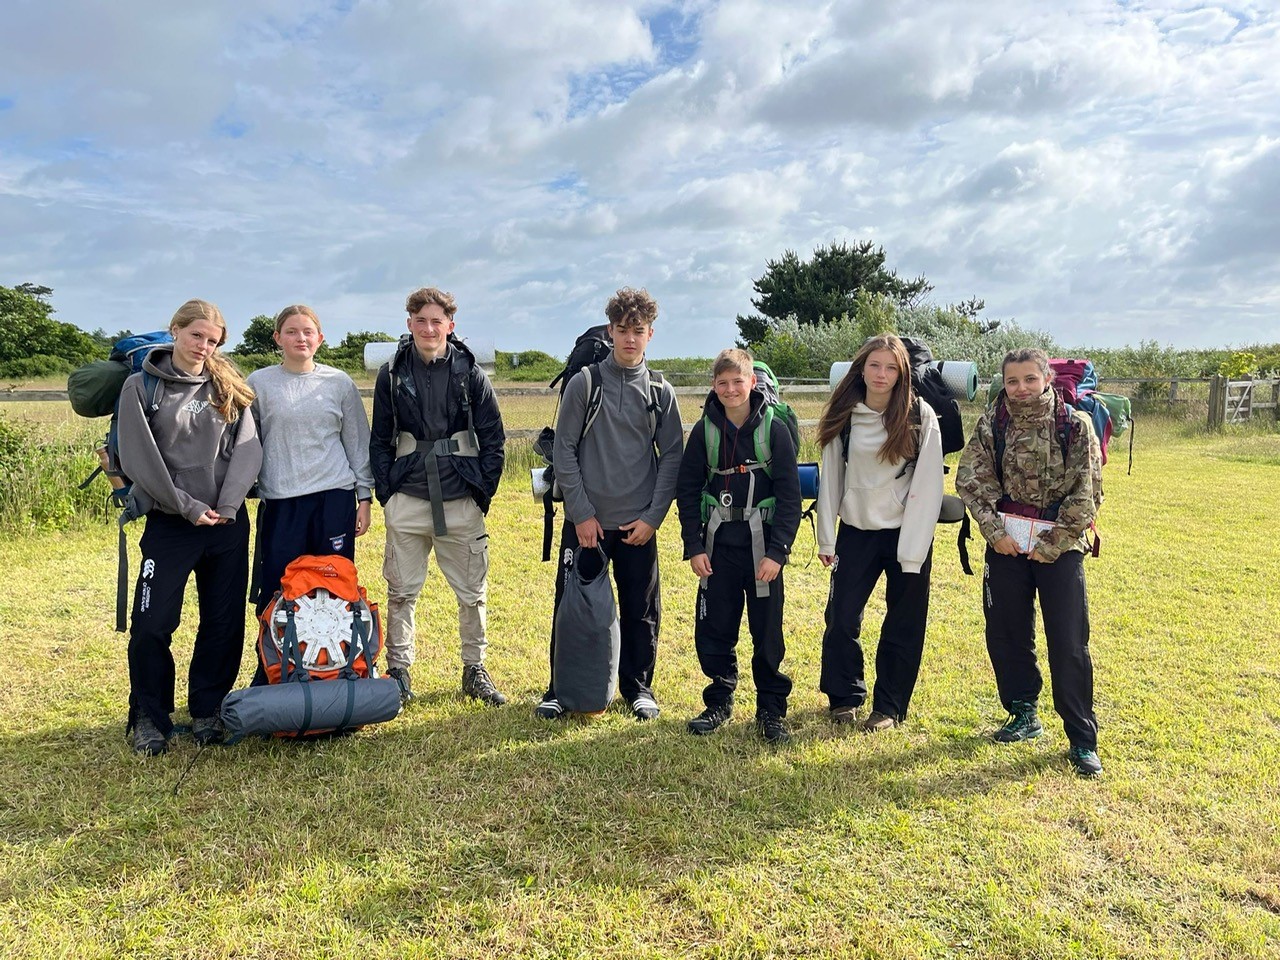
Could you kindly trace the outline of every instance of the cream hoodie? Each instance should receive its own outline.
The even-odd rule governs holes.
[[[943,494],[943,460],[940,431],[934,410],[926,403],[920,402],[920,447],[917,460],[887,464],[880,461],[877,454],[887,435],[881,414],[859,402],[851,413],[851,430],[847,465],[839,437],[823,447],[817,513],[818,554],[835,554],[837,519],[860,530],[899,529],[898,560],[904,572],[918,573],[931,548]]]

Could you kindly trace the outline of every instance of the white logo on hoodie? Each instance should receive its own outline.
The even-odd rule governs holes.
[[[182,409],[189,412],[194,415],[198,415],[210,405],[208,401],[196,399],[194,399],[184,405]]]

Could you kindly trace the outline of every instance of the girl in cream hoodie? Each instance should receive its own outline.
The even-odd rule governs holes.
[[[820,690],[829,697],[831,720],[875,733],[893,728],[905,719],[920,667],[928,611],[933,535],[942,500],[943,464],[941,437],[935,412],[911,390],[909,357],[899,337],[888,335],[870,338],[860,349],[847,374],[832,393],[819,424],[818,439],[822,452],[817,528],[819,558],[832,572],[823,639]],[[858,711],[868,695],[860,636],[864,607],[882,573],[887,577],[886,610],[878,645],[872,713],[859,724]]]

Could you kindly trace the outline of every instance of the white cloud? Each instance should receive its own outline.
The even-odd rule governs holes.
[[[349,329],[400,329],[404,292],[429,281],[459,294],[462,325],[479,325],[503,346],[562,352],[621,283],[647,284],[663,305],[657,352],[710,353],[734,339],[733,315],[750,310],[751,279],[785,249],[863,238],[882,244],[901,275],[926,274],[941,301],[985,297],[989,312],[1100,345],[1156,335],[1179,343],[1275,338],[1269,317],[1280,303],[1280,251],[1265,214],[1280,202],[1274,107],[1280,88],[1280,25],[1270,5],[1084,0],[1061,4],[956,4],[737,0],[601,4],[584,0],[533,0],[525,4],[388,0],[335,4],[296,0],[176,8],[51,0],[4,4],[0,30],[25,42],[9,45],[0,96],[0,283],[47,282],[61,316],[91,327],[155,326],[192,294],[218,300],[234,324],[298,299],[316,304],[334,341]]]

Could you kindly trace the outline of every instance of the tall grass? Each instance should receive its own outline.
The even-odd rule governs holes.
[[[81,522],[101,521],[110,515],[108,504],[109,489],[105,479],[98,479],[84,491],[77,487],[99,463],[94,450],[105,434],[105,427],[85,422],[40,423],[0,415],[0,474],[6,479],[0,490],[0,529],[9,532],[20,530],[64,529]]]

